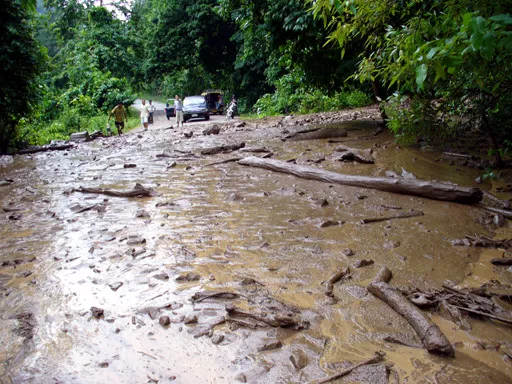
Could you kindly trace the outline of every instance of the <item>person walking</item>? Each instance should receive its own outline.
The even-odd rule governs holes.
[[[149,116],[148,123],[150,124],[154,124],[154,112],[156,111],[156,107],[152,104],[152,100],[149,100],[149,107],[148,105]]]
[[[148,125],[149,113],[148,105],[146,105],[146,102],[143,98],[142,103],[142,104],[140,108],[140,113],[141,123],[146,131],[148,129]]]
[[[117,129],[118,133],[120,137],[125,126],[124,121],[128,122],[128,120],[126,110],[121,102],[119,102],[110,112],[108,117],[108,121],[110,121],[112,115],[114,115],[115,125]]]
[[[182,101],[177,94],[176,96],[175,94],[174,108],[175,107],[176,121],[177,127],[179,127],[181,121],[181,125],[183,128],[183,105]]]

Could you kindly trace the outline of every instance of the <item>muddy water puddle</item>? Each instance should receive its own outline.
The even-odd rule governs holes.
[[[0,166],[0,179],[11,179],[15,182],[1,187],[0,205],[21,210],[2,213],[0,286],[1,328],[0,376],[6,383],[168,383],[309,383],[369,358],[377,351],[384,351],[391,371],[381,364],[364,367],[339,382],[379,383],[383,382],[422,383],[512,382],[512,367],[506,353],[512,353],[511,326],[471,317],[472,330],[464,330],[435,313],[431,316],[455,347],[456,358],[437,357],[423,350],[383,340],[390,336],[416,345],[421,342],[405,320],[365,289],[383,264],[393,271],[392,285],[398,287],[440,288],[442,284],[456,284],[460,287],[478,287],[493,280],[510,285],[511,271],[489,265],[489,259],[502,256],[504,251],[452,246],[451,240],[470,235],[493,235],[481,222],[486,213],[474,207],[376,191],[303,180],[287,175],[230,163],[207,165],[242,153],[200,156],[199,149],[244,140],[247,146],[265,146],[276,158],[353,175],[384,176],[386,171],[409,172],[422,179],[448,181],[471,187],[478,173],[466,168],[458,170],[440,161],[434,152],[398,148],[386,134],[370,139],[368,129],[350,129],[346,145],[361,148],[376,147],[375,164],[341,163],[330,156],[336,144],[325,141],[281,142],[279,129],[249,127],[227,128],[218,136],[200,136],[200,128],[190,140],[184,139],[181,131],[159,129],[81,144],[77,150],[18,157]],[[124,198],[70,191],[78,186],[129,190],[137,183],[156,189],[158,197]],[[225,322],[226,305],[269,319],[277,312],[298,322],[284,328],[248,316]],[[341,267],[350,266],[350,277],[334,285],[334,301],[325,295],[322,283]],[[361,219],[380,217],[411,209],[424,211],[424,216],[361,225]],[[357,269],[352,265],[363,259],[374,263]],[[96,319],[90,307],[102,308],[103,315]],[[509,228],[501,228],[496,236],[510,237]],[[203,300],[194,295],[226,292]]]

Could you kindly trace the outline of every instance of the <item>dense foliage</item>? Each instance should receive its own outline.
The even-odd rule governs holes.
[[[262,0],[253,2],[242,0],[121,0],[109,2],[108,9],[91,0],[38,0],[36,13],[35,0],[1,0],[6,4],[2,9],[2,43],[8,49],[1,52],[3,71],[0,102],[6,111],[0,123],[2,148],[21,139],[33,143],[44,143],[51,139],[65,139],[72,131],[105,129],[107,111],[118,102],[131,105],[135,92],[165,99],[180,95],[196,94],[208,88],[219,88],[238,97],[240,110],[264,115],[315,112],[369,104],[372,92],[375,99],[383,100],[382,109],[390,127],[401,140],[412,140],[419,136],[427,140],[443,138],[467,128],[486,131],[498,164],[512,139],[509,128],[512,102],[512,16],[508,15],[510,1],[468,0],[400,0]]]

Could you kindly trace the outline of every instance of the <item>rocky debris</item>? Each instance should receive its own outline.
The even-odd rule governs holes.
[[[141,209],[137,210],[135,217],[140,218],[150,218],[150,214],[145,210],[144,209]]]
[[[104,309],[92,306],[90,310],[91,310],[92,316],[98,319],[102,318],[104,315]]]
[[[361,259],[362,260],[357,260],[353,265],[354,268],[360,268],[374,264],[374,262],[373,260],[369,260]]]
[[[136,168],[137,166],[138,165],[134,164],[127,163],[123,165],[123,168],[127,169],[128,168]]]
[[[326,228],[328,227],[340,225],[340,223],[339,221],[329,220],[324,220],[326,221],[322,221],[319,225],[320,228]]]
[[[211,339],[211,340],[213,344],[217,345],[223,342],[225,338],[225,336],[223,333],[217,332],[215,333],[214,333]]]
[[[194,314],[189,314],[185,316],[184,321],[183,319],[184,324],[196,324],[198,321],[198,316]]]
[[[306,367],[309,362],[308,358],[307,353],[302,350],[293,350],[289,358],[292,365],[296,370],[301,370]]]
[[[374,160],[372,154],[374,149],[359,149],[353,148],[343,145],[339,145],[333,150],[341,154],[335,154],[335,159],[342,161],[355,161],[360,163],[369,164],[373,164]]]
[[[344,128],[330,127],[323,128],[316,128],[299,131],[285,138],[291,141],[313,140],[331,138],[347,137],[347,132]]]
[[[109,283],[108,285],[113,291],[117,291],[123,284],[123,282],[115,282],[113,283]]]
[[[109,367],[109,363],[107,362],[102,362],[97,365],[101,368],[107,368]]]
[[[279,348],[283,347],[282,346],[282,342],[278,340],[266,340],[263,345],[259,346],[258,349],[259,352],[271,350]]]
[[[84,142],[87,141],[91,140],[89,133],[86,131],[82,132],[76,132],[71,134],[69,140],[70,141]]]
[[[175,280],[181,282],[186,282],[197,281],[201,279],[200,275],[197,274],[192,272],[187,272],[179,275]]]
[[[189,132],[184,132],[184,137],[187,138],[191,138],[193,136],[193,132],[191,131]]]
[[[137,235],[129,235],[127,241],[126,245],[135,245],[144,244],[146,243],[146,239],[141,236]]]
[[[155,278],[159,280],[165,281],[169,279],[169,277],[167,273],[163,272],[158,274],[157,274],[153,276]]]
[[[165,327],[169,326],[171,323],[170,317],[168,316],[161,316],[159,319],[159,324]]]
[[[245,147],[245,142],[240,142],[242,143],[233,144],[229,144],[208,148],[202,149],[201,152],[202,155],[212,155],[220,153],[228,153],[242,148]]]
[[[210,125],[204,130],[203,131],[203,135],[217,135],[220,133],[220,129],[218,125],[214,124],[211,125]]]
[[[388,249],[392,249],[397,248],[402,244],[398,241],[388,241],[384,243],[383,248]]]
[[[342,253],[344,256],[349,257],[354,256],[354,252],[349,248],[347,248],[343,250]]]
[[[32,313],[28,312],[24,312],[17,315],[16,314],[16,318],[18,322],[18,326],[15,330],[17,334],[26,339],[32,339],[34,334],[34,329],[37,323],[35,317]]]

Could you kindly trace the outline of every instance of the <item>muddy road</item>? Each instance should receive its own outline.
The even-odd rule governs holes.
[[[386,171],[473,187],[480,171],[439,161],[440,155],[432,150],[421,151],[398,147],[386,132],[373,136],[378,111],[371,109],[297,118],[272,119],[245,124],[239,120],[218,123],[219,135],[201,135],[207,125],[188,124],[171,130],[162,115],[150,129],[78,144],[73,150],[0,158],[0,223],[0,383],[311,383],[369,359],[378,351],[386,353],[382,362],[362,366],[335,383],[512,383],[512,331],[506,323],[464,313],[463,327],[437,311],[424,311],[444,333],[456,352],[453,358],[428,353],[407,321],[365,288],[384,264],[394,273],[390,285],[403,290],[417,288],[426,291],[446,285],[463,288],[493,287],[511,293],[511,273],[506,266],[493,266],[489,260],[507,255],[505,249],[453,245],[452,240],[472,236],[512,238],[508,225],[494,226],[492,215],[474,206],[301,179],[290,175],[239,165],[233,158],[261,155],[351,175],[386,176]],[[282,141],[284,137],[319,123],[346,127],[349,136],[335,140],[359,149],[373,148],[374,165],[339,160],[329,140]],[[129,191],[138,183],[151,192],[151,196],[128,198],[76,191],[81,187]],[[201,149],[245,142],[243,150],[202,156]],[[360,223],[365,219],[385,217],[414,209],[422,211],[424,216]],[[332,294],[326,295],[326,282],[338,269],[349,267],[349,273],[332,285]],[[496,299],[505,310],[510,310],[508,302]],[[490,189],[491,184],[479,184],[479,188]]]

